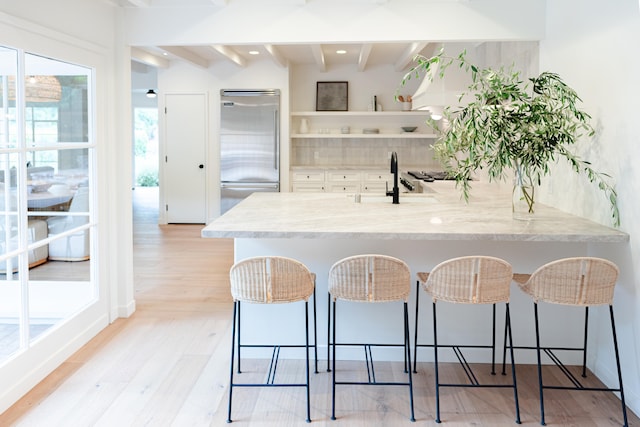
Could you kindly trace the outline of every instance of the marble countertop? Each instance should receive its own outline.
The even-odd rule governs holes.
[[[540,203],[536,204],[535,218],[528,221],[512,219],[510,197],[489,186],[483,189],[481,183],[475,183],[468,204],[460,199],[460,192],[451,181],[427,184],[429,193],[400,194],[400,204],[392,205],[390,196],[362,194],[358,204],[353,194],[335,193],[254,193],[226,213],[209,224],[201,232],[202,237],[215,238],[304,238],[410,240],[480,240],[503,241],[576,242],[625,242],[629,240],[628,234],[583,218],[568,214]]]

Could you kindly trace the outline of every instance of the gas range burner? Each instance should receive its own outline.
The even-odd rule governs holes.
[[[429,182],[433,182],[435,180],[453,180],[446,172],[442,171],[427,171],[429,172],[421,171],[408,171],[409,174],[418,179]]]

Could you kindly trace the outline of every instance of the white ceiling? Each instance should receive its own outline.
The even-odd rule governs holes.
[[[270,60],[282,67],[289,65],[314,64],[322,71],[326,71],[333,66],[351,64],[360,71],[364,71],[367,67],[392,64],[398,72],[407,69],[416,55],[420,53],[427,55],[433,53],[436,46],[432,43],[422,42],[386,43],[330,44],[232,45],[171,46],[138,46],[133,49],[133,59],[151,65],[162,68],[169,67],[172,61],[186,61],[204,68],[223,61],[232,63],[239,67],[245,67],[256,61]],[[204,7],[222,9],[235,0],[107,0],[116,5],[126,8]],[[277,1],[303,5],[309,2],[326,0],[277,0]],[[363,3],[382,4],[395,0],[358,0]],[[472,0],[421,0],[423,1],[456,2]],[[337,50],[345,50],[345,54],[336,54]],[[251,55],[249,51],[257,51],[259,55]]]
[[[388,64],[392,64],[397,71],[405,70],[411,63],[416,54],[428,55],[434,52],[436,45],[432,43],[367,43],[365,44],[331,44],[239,45],[191,46],[139,46],[133,49],[133,59],[144,63],[162,68],[169,66],[172,61],[186,61],[204,68],[223,61],[230,62],[240,67],[246,67],[255,61],[269,60],[282,67],[293,65],[315,64],[319,70],[324,71],[334,66],[351,64],[362,72],[368,67]],[[347,51],[343,54],[337,54],[338,50]],[[252,56],[251,51],[259,53]]]

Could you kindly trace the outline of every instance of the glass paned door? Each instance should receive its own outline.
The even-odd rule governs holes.
[[[98,298],[97,286],[92,274],[93,237],[95,226],[93,219],[93,182],[95,147],[92,135],[90,102],[92,69],[6,48],[0,48],[0,65],[2,84],[0,151],[0,304],[0,364],[10,356],[28,348],[30,344],[56,325],[70,318]]]

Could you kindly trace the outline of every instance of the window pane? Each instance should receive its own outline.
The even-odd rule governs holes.
[[[17,133],[15,111],[16,85],[17,63],[17,52],[16,50],[0,46],[0,148],[15,147],[17,140]]]
[[[80,143],[89,141],[89,120],[88,93],[90,78],[90,69],[76,65],[62,62],[36,55],[25,54],[25,63],[26,139],[27,143],[34,146],[50,145],[57,142],[66,143]]]

